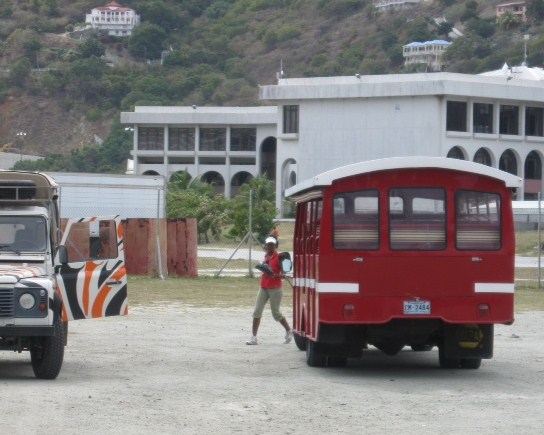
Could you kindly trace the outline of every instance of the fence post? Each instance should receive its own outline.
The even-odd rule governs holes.
[[[159,187],[157,190],[158,195],[157,200],[157,213],[155,229],[156,243],[157,258],[159,273],[159,277],[164,280],[163,268],[162,263],[162,252],[161,247],[159,227],[160,221],[160,208],[161,190]]]
[[[538,195],[538,221],[537,225],[538,239],[538,287],[540,290],[541,286],[541,192],[539,192]]]
[[[248,273],[249,277],[253,277],[253,271],[251,266],[252,260],[252,255],[251,248],[253,239],[252,216],[253,189],[250,189],[249,194],[249,220],[248,243],[248,249],[249,253],[248,257]]]

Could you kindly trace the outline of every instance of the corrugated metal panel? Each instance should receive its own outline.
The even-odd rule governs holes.
[[[97,174],[49,173],[60,185],[60,213],[62,218],[74,218],[107,215],[120,215],[122,219],[133,218],[165,218],[165,181],[163,176],[111,175]]]

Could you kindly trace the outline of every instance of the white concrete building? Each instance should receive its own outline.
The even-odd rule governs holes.
[[[236,195],[241,185],[260,174],[266,174],[274,181],[276,173],[276,107],[143,107],[135,107],[135,112],[121,112],[121,122],[130,126],[134,133],[133,170],[136,175],[164,175],[169,181],[173,173],[187,171],[192,177],[201,176],[202,180],[214,183],[217,193],[223,193],[228,199]]]
[[[260,86],[260,99],[277,105],[264,107],[136,107],[135,112],[122,112],[121,122],[134,129],[134,174],[164,175],[168,180],[174,172],[187,170],[192,177],[201,175],[204,181],[214,181],[218,191],[229,198],[235,195],[240,185],[259,174],[265,173],[277,183],[277,208],[282,208],[285,189],[325,171],[355,162],[394,156],[444,156],[474,161],[507,171],[524,178],[524,185],[516,194],[517,200],[533,200],[543,191],[542,164],[544,157],[544,84],[537,68],[532,74],[524,67],[498,71],[485,75],[443,73],[280,79],[276,85]]]
[[[122,6],[114,1],[103,6],[92,9],[91,13],[86,15],[85,22],[94,29],[101,31],[107,32],[109,35],[121,37],[130,36],[134,27],[140,24],[140,17],[133,9]]]
[[[260,87],[260,99],[278,104],[277,165],[277,204],[281,205],[285,189],[300,181],[310,178],[324,171],[355,162],[393,156],[445,156],[475,161],[524,177],[524,186],[516,194],[518,199],[535,199],[542,190],[542,163],[544,156],[544,84],[537,80],[509,79],[506,75],[495,77],[448,73],[416,74],[287,79],[280,79],[277,85]]]

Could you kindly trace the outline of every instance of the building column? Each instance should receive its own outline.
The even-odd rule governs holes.
[[[225,155],[225,192],[224,194],[226,199],[231,199],[231,177],[232,177],[230,160],[231,132],[231,126],[227,124],[226,128],[226,132]]]
[[[195,128],[195,146],[194,157],[195,177],[200,175],[199,162],[200,140],[200,125],[196,125]]]
[[[166,182],[168,182],[169,178],[169,173],[168,154],[169,134],[169,130],[168,125],[167,125],[163,127],[164,129],[164,133],[163,154],[163,170]]]

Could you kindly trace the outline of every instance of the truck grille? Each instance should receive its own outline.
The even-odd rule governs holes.
[[[0,318],[14,317],[14,288],[0,288]]]

